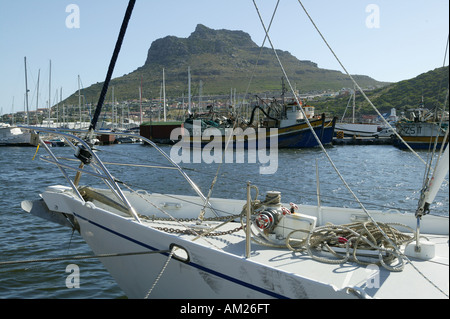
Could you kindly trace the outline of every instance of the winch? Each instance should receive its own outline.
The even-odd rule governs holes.
[[[317,217],[297,213],[298,207],[295,203],[290,203],[288,208],[282,205],[281,200],[281,193],[277,191],[268,191],[261,207],[256,214],[254,220],[254,225],[257,230],[257,234],[262,237],[271,244],[280,245],[285,245],[287,238],[297,240],[301,240],[305,239],[310,231],[316,227]]]

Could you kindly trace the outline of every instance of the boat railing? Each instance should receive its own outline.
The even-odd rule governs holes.
[[[84,138],[81,135],[87,136],[88,131],[84,130],[22,126],[21,128],[35,132],[39,139],[39,145],[44,147],[49,156],[40,156],[41,160],[57,165],[60,170],[74,192],[83,202],[84,200],[78,189],[78,185],[81,174],[87,174],[102,179],[115,196],[127,208],[130,215],[140,222],[139,217],[118,184],[119,181],[114,178],[96,153],[96,149]],[[81,152],[83,157],[87,157],[91,158],[88,163],[83,163],[82,159],[78,167],[64,163],[53,152],[49,146],[45,143],[40,134],[42,133],[51,134],[61,137],[73,149],[76,154]],[[152,146],[172,165],[171,169],[175,168],[204,202],[206,207],[210,208],[216,216],[220,216],[211,205],[206,197],[200,189],[178,164],[173,161],[165,152],[152,141],[140,135],[131,133],[123,133],[113,132],[114,135],[139,139]],[[94,136],[111,134],[111,132],[94,131],[92,134]],[[67,172],[67,170],[73,170],[77,172],[76,177],[72,179]],[[84,169],[85,165],[94,167],[94,171]]]

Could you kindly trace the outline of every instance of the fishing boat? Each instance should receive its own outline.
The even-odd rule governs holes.
[[[449,298],[448,217],[429,215],[430,207],[448,171],[450,149],[441,150],[439,159],[432,174],[426,179],[415,214],[402,214],[398,212],[370,211],[359,201],[360,208],[328,207],[283,202],[283,194],[275,189],[259,197],[258,186],[242,180],[246,187],[235,199],[205,196],[185,171],[151,140],[141,136],[142,141],[154,147],[171,165],[163,168],[175,169],[197,196],[154,193],[143,190],[135,190],[110,172],[107,167],[115,163],[104,163],[89,140],[102,132],[95,131],[104,96],[101,94],[89,131],[82,137],[66,132],[43,128],[39,133],[52,133],[64,138],[74,151],[75,158],[54,154],[61,148],[50,148],[40,141],[48,155],[40,158],[57,166],[67,181],[67,185],[53,185],[42,191],[40,199],[22,201],[22,207],[25,211],[78,231],[129,298],[219,298],[224,299],[309,298]],[[110,67],[102,92],[106,91],[121,42],[135,1],[130,0]],[[100,179],[105,188],[95,187],[100,183],[86,184],[92,177]],[[139,162],[138,167],[157,168]]]
[[[239,140],[243,141],[243,147],[247,149],[258,148],[262,145],[269,146],[274,143],[280,148],[310,148],[319,146],[319,142],[314,135],[318,136],[321,144],[326,145],[331,145],[334,133],[336,118],[327,119],[324,113],[318,117],[314,113],[314,107],[307,105],[299,107],[303,102],[293,99],[285,103],[284,97],[280,100],[274,99],[267,101],[257,97],[257,103],[253,106],[250,119],[241,121],[233,114],[229,117],[217,116],[212,111],[202,116],[192,116],[184,121],[180,144],[188,144],[195,148],[215,144],[225,147],[229,142],[234,147],[238,146]],[[264,115],[258,122],[259,112]]]
[[[396,123],[396,129],[401,138],[410,145],[413,149],[428,149],[433,148],[435,144],[439,147],[444,143],[448,143],[448,134],[447,134],[449,122],[449,116],[448,112],[443,113],[436,113],[422,106],[409,110],[410,116],[402,118],[401,120]],[[394,145],[402,149],[406,148],[404,143],[399,138]]]

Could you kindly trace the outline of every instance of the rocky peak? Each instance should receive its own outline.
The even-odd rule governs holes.
[[[209,28],[199,23],[194,32],[187,38],[180,38],[173,36],[169,36],[154,41],[149,49],[146,64],[154,63],[163,64],[172,63],[180,59],[184,60],[192,54],[199,54],[206,53],[217,54],[232,53],[233,51],[245,48],[258,47],[252,40],[249,34],[242,31],[216,30]]]

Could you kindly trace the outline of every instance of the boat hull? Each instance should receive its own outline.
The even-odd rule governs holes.
[[[280,128],[269,128],[253,130],[253,134],[240,134],[233,134],[229,146],[236,148],[242,147],[246,149],[262,148],[266,147],[275,146],[279,148],[311,148],[319,146],[318,142],[307,123],[302,123]],[[181,142],[189,145],[194,148],[210,146],[218,146],[225,147],[229,138],[225,133],[220,136],[210,136],[203,134],[200,136],[192,136],[188,135],[182,138]],[[331,145],[333,138],[335,126],[335,120],[318,119],[310,121],[310,123],[320,141],[323,145]]]
[[[0,146],[32,146],[32,137],[31,133],[27,131],[25,132],[20,129],[21,128],[15,127],[5,126],[0,127]]]
[[[396,128],[398,133],[402,138],[411,148],[416,149],[429,149],[434,147],[434,144],[437,140],[437,146],[439,149],[444,141],[445,130],[448,129],[448,123],[446,127],[440,128],[439,124],[435,123],[421,122],[398,122]],[[397,139],[394,144],[396,146],[401,149],[406,149],[407,147],[403,142]],[[448,137],[446,142],[444,143],[448,143]]]
[[[335,127],[335,131],[336,133],[341,132],[346,137],[372,137],[381,129],[380,125],[376,124],[372,124],[350,123],[336,123]]]

